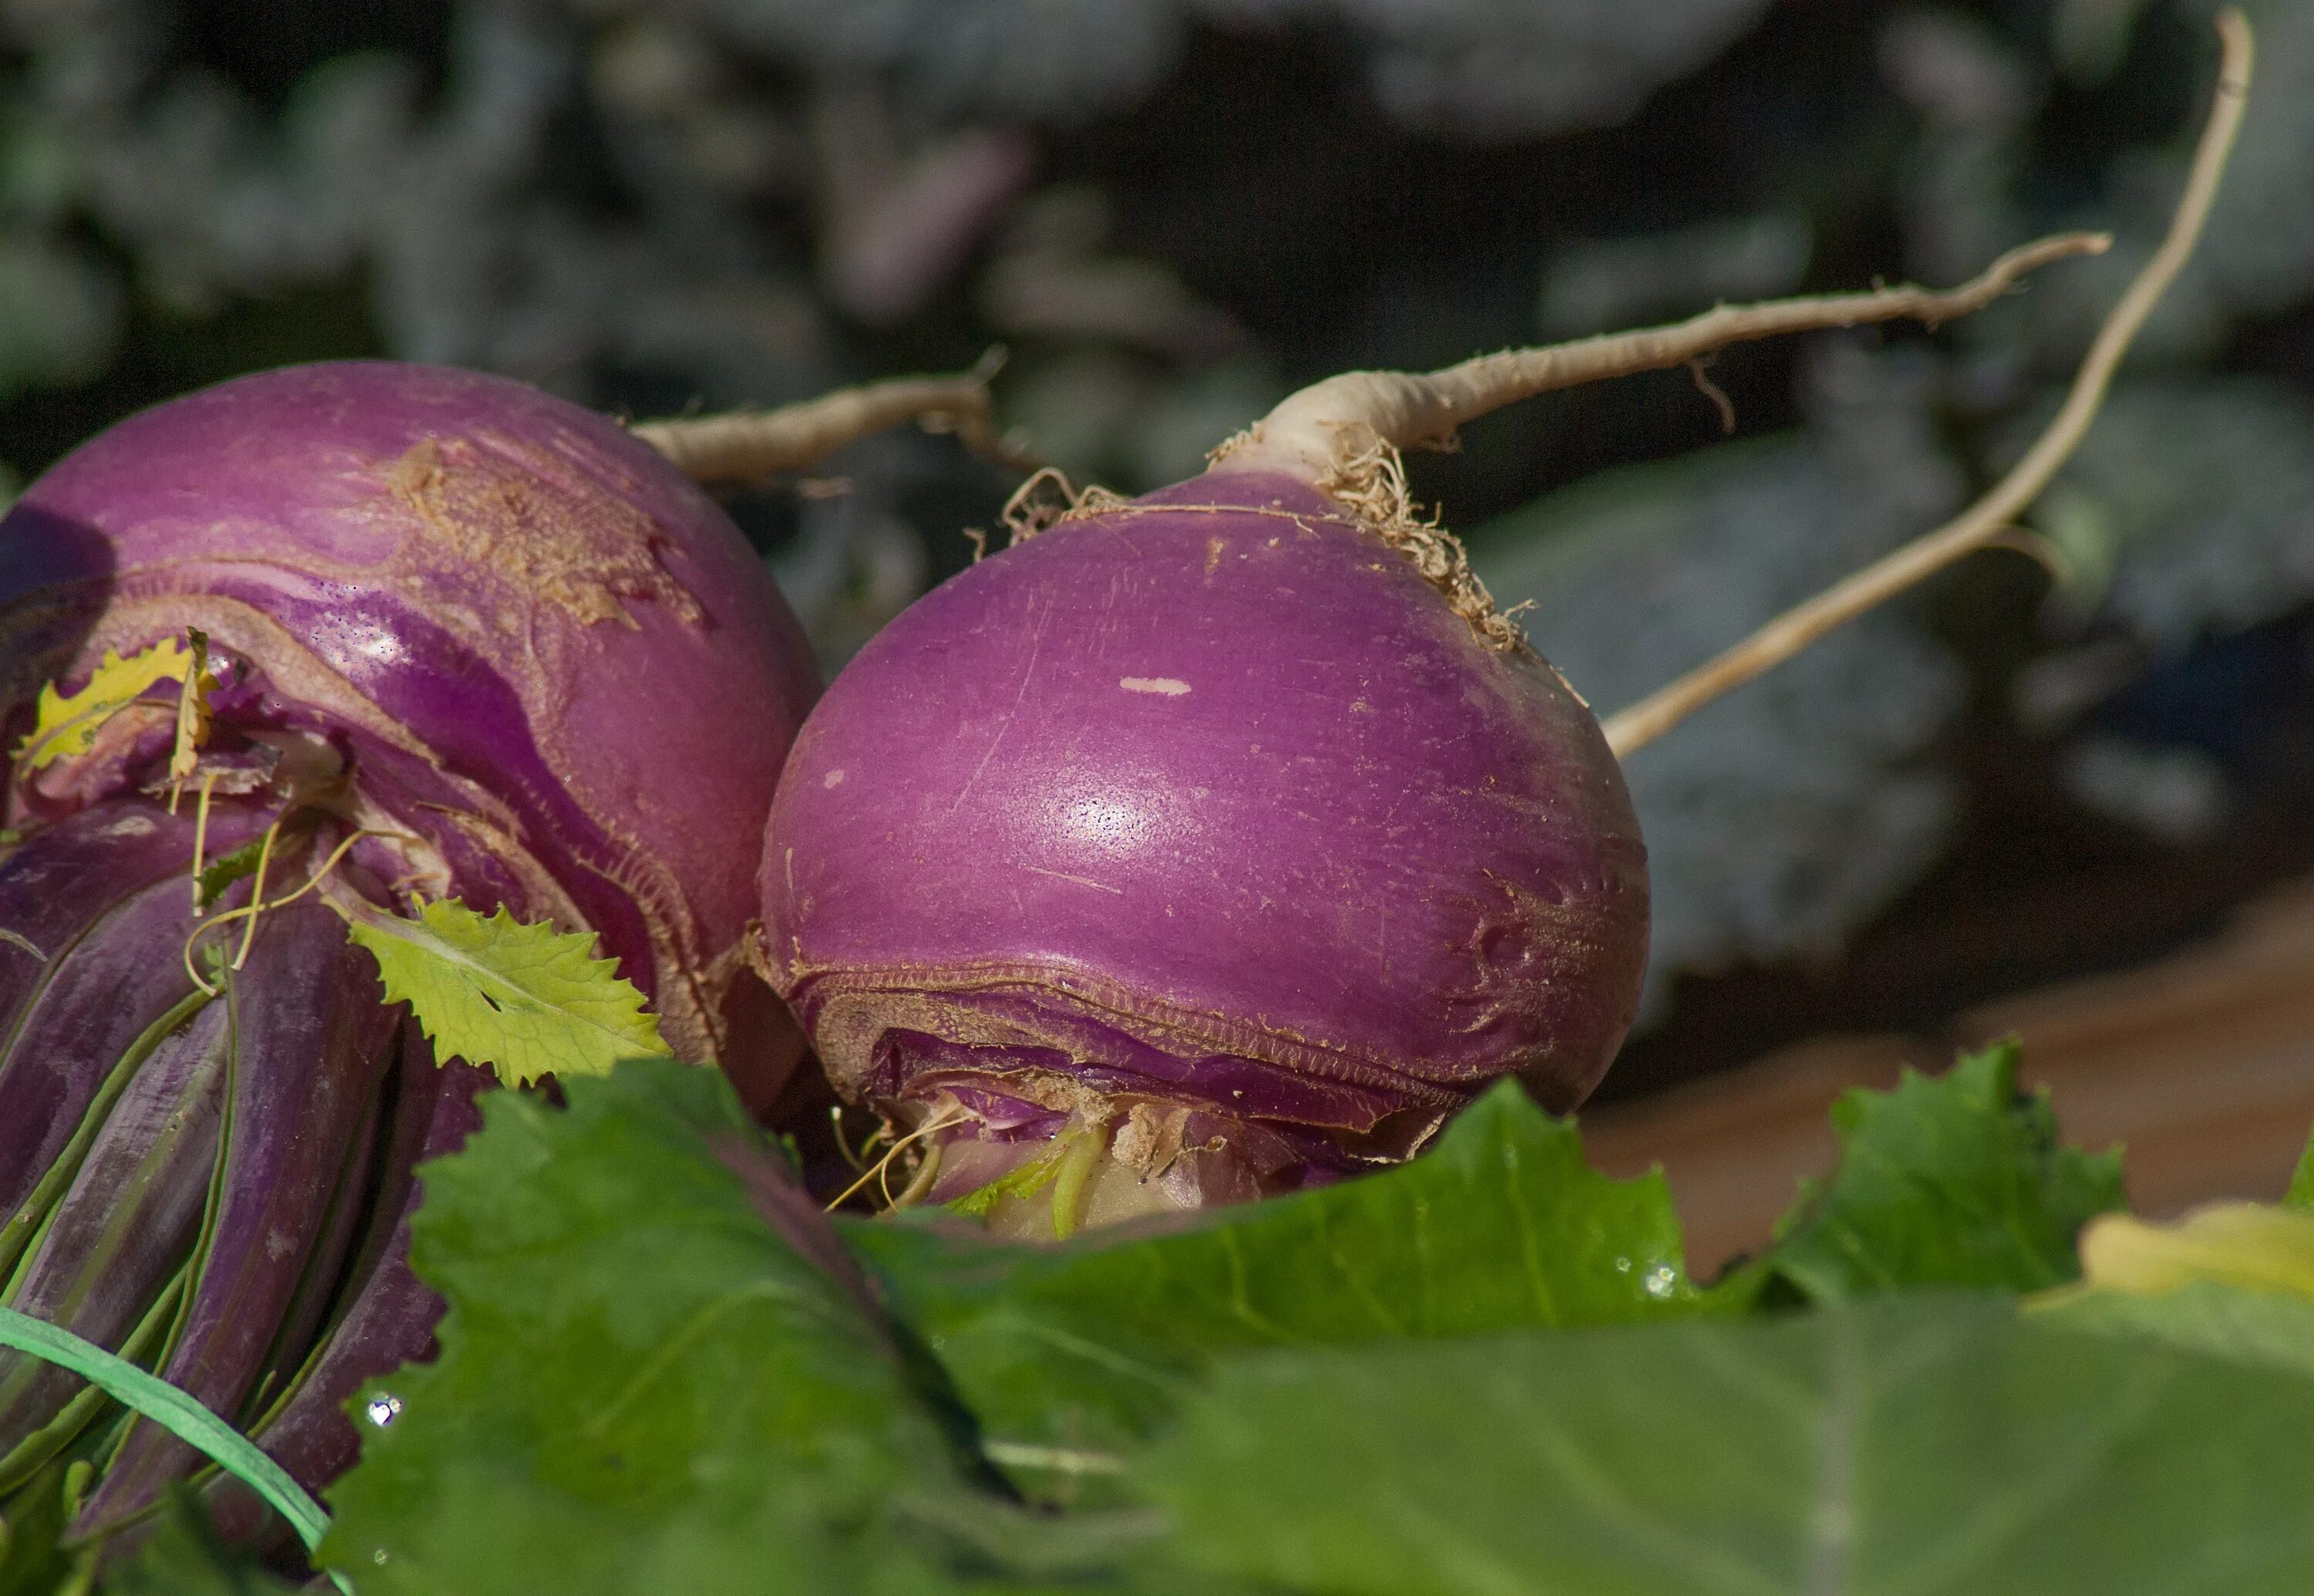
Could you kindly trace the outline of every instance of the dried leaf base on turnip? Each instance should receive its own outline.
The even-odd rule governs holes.
[[[1757,647],[1608,731],[1488,599],[1451,535],[1410,512],[1396,454],[1543,389],[1683,362],[1743,337],[1903,316],[1936,322],[1983,305],[2035,267],[2106,246],[2098,235],[2067,235],[2012,251],[1974,283],[1943,295],[1912,288],[1717,311],[1666,329],[1481,357],[1435,374],[1349,373],[1289,398],[1189,482],[1130,501],[1082,495],[902,614],[843,672],[800,733],[775,798],[763,864],[764,962],[840,1091],[904,1130],[905,1178],[870,1172],[896,1203],[949,1203],[1018,1236],[1065,1237],[1081,1224],[1258,1196],[1406,1157],[1488,1080],[1515,1073],[1550,1107],[1572,1108],[1608,1066],[1632,1015],[1647,948],[1645,856],[1615,756],[1830,625],[1982,542],[2036,492],[2085,428],[2122,349],[2192,244],[2239,113],[2248,34],[2230,19],[2227,76],[2173,234],[2102,332],[2051,433],[1982,505]]]

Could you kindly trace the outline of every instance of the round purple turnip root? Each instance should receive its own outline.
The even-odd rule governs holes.
[[[769,961],[840,1090],[917,1128],[937,1121],[917,1194],[939,1202],[985,1192],[992,1221],[1051,1233],[1146,1209],[1231,1201],[1407,1155],[1481,1084],[1517,1071],[1560,1107],[1577,1102],[1607,1065],[1632,1016],[1647,942],[1645,854],[1619,769],[1585,707],[1536,653],[1514,639],[1465,575],[1459,595],[1442,591],[1346,500],[1258,454],[1179,487],[1073,517],[947,583],[892,623],[841,675],[799,737],[773,809],[762,877]]]
[[[13,754],[0,894],[0,1300],[136,1357],[266,1443],[311,1487],[347,1462],[354,1440],[339,1406],[358,1380],[425,1351],[439,1307],[400,1258],[413,1161],[457,1144],[481,1072],[437,1070],[426,1038],[381,1001],[377,966],[318,894],[287,901],[308,879],[398,913],[438,897],[586,932],[655,1003],[663,1036],[682,1057],[721,1060],[761,1102],[800,1055],[800,1037],[743,959],[755,851],[780,764],[819,683],[803,637],[754,552],[717,507],[652,448],[604,419],[508,380],[406,364],[353,363],[277,371],[233,382],[131,417],[57,463],[0,520],[0,707]],[[100,1465],[74,1533],[102,1535],[136,1521],[198,1458],[48,1366],[0,1352],[0,1499],[80,1457]],[[206,682],[186,666],[104,707],[102,684],[155,648],[205,648]],[[261,879],[269,908],[210,944],[223,959],[203,978],[186,943],[209,918],[248,902]],[[197,907],[193,871],[240,851],[239,880],[212,876],[212,903]],[[88,698],[105,709],[58,727],[33,712],[46,683],[51,713]]]
[[[1081,1225],[1287,1190],[1409,1155],[1484,1084],[1515,1074],[1554,1110],[1579,1104],[1609,1064],[1633,1015],[1647,945],[1646,859],[1616,755],[1774,655],[1766,644],[1639,726],[1602,727],[1474,579],[1453,537],[1412,512],[1398,457],[1515,398],[1595,378],[1681,364],[1739,338],[1903,316],[1934,323],[1983,306],[2034,267],[2106,247],[2101,235],[2065,235],[2011,251],[1974,283],[1942,295],[1912,288],[1718,310],[1669,328],[1481,357],[1434,374],[1349,373],[1297,393],[1220,450],[1201,477],[1129,502],[1090,492],[919,602],[856,657],[805,724],[775,797],[762,868],[764,960],[842,1095],[881,1115],[908,1161],[875,1171],[897,1203],[949,1203],[1014,1236],[1064,1237]],[[2131,332],[2189,243],[2226,137],[2222,110],[2175,234],[2101,336],[2051,433],[1979,507],[1859,587],[1882,597],[2009,522],[2077,438]]]

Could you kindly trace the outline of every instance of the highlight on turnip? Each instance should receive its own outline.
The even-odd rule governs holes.
[[[1903,289],[1719,309],[1667,328],[1484,357],[1432,374],[1356,372],[1312,385],[1217,449],[1202,476],[1128,502],[1096,489],[1015,517],[1013,546],[976,564],[905,612],[840,675],[804,727],[777,791],[762,860],[763,958],[840,1094],[880,1115],[893,1151],[862,1178],[894,1204],[947,1204],[1015,1237],[1064,1238],[1082,1225],[1244,1199],[1407,1157],[1484,1083],[1515,1073],[1554,1110],[1577,1105],[1608,1066],[1632,1017],[1647,950],[1646,858],[1616,760],[1700,703],[2000,533],[2049,480],[2086,428],[2124,349],[2193,246],[2239,114],[2247,31],[2230,18],[2229,70],[2169,236],[2111,314],[2040,442],[1975,507],[1603,727],[1471,576],[1458,542],[1410,504],[1399,451],[1451,441],[1457,428],[1516,398],[1602,377],[1683,364],[1738,339],[1903,317],[1934,324],[1984,305],[2036,267],[2106,247],[2102,235],[2067,234],[2014,251],[1960,290]]]
[[[69,454],[0,521],[0,714],[12,732],[7,851],[0,872],[0,1301],[132,1357],[249,1431],[310,1487],[350,1462],[357,1441],[340,1406],[359,1381],[426,1352],[440,1306],[402,1259],[414,1163],[463,1139],[483,1071],[438,1068],[428,1036],[380,999],[381,955],[348,942],[348,922],[401,936],[447,900],[590,938],[654,1003],[663,1052],[725,1063],[761,1101],[800,1053],[792,1027],[741,959],[755,848],[782,758],[819,683],[799,629],[737,529],[660,454],[606,419],[503,378],[387,362],[280,370],[232,382],[134,416]],[[71,1485],[81,1541],[134,1525],[199,1457],[50,1364],[0,1350],[0,1495]],[[254,1530],[254,1500],[212,1486],[220,1520]]]

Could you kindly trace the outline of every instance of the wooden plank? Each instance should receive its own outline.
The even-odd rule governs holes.
[[[2025,1079],[2050,1089],[2067,1139],[2086,1147],[2124,1146],[2131,1201],[2142,1212],[2165,1214],[2220,1197],[2274,1198],[2283,1189],[2314,1120],[2314,877],[2292,882],[2255,901],[2213,941],[2140,968],[2047,988],[1956,1016],[1939,1037],[1830,1036],[1791,1046],[1735,1071],[1585,1115],[1585,1142],[1597,1167],[1620,1175],[1664,1167],[1689,1230],[1691,1267],[1706,1275],[1733,1256],[1763,1246],[1802,1178],[1829,1170],[1835,1151],[1824,1115],[1834,1097],[1850,1086],[1886,1087],[1902,1065],[1940,1069],[1955,1050],[2016,1033],[2025,1040]]]

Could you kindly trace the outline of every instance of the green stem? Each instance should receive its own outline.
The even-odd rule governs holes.
[[[55,1326],[8,1309],[0,1308],[0,1344],[70,1370],[194,1447],[252,1488],[294,1529],[309,1553],[317,1548],[330,1524],[327,1513],[276,1461],[189,1395],[113,1354]],[[350,1592],[350,1585],[332,1573],[339,1590]]]
[[[1088,1181],[1107,1151],[1108,1137],[1104,1124],[1087,1122],[1076,1125],[1064,1134],[1066,1148],[1061,1160],[1051,1202],[1055,1239],[1067,1240],[1082,1221],[1081,1211]]]
[[[36,1473],[83,1430],[108,1399],[103,1389],[93,1385],[75,1394],[51,1421],[27,1437],[0,1460],[0,1496],[4,1496]],[[148,1309],[120,1349],[120,1357],[132,1362],[143,1360],[172,1320],[185,1294],[190,1271],[181,1268]]]

